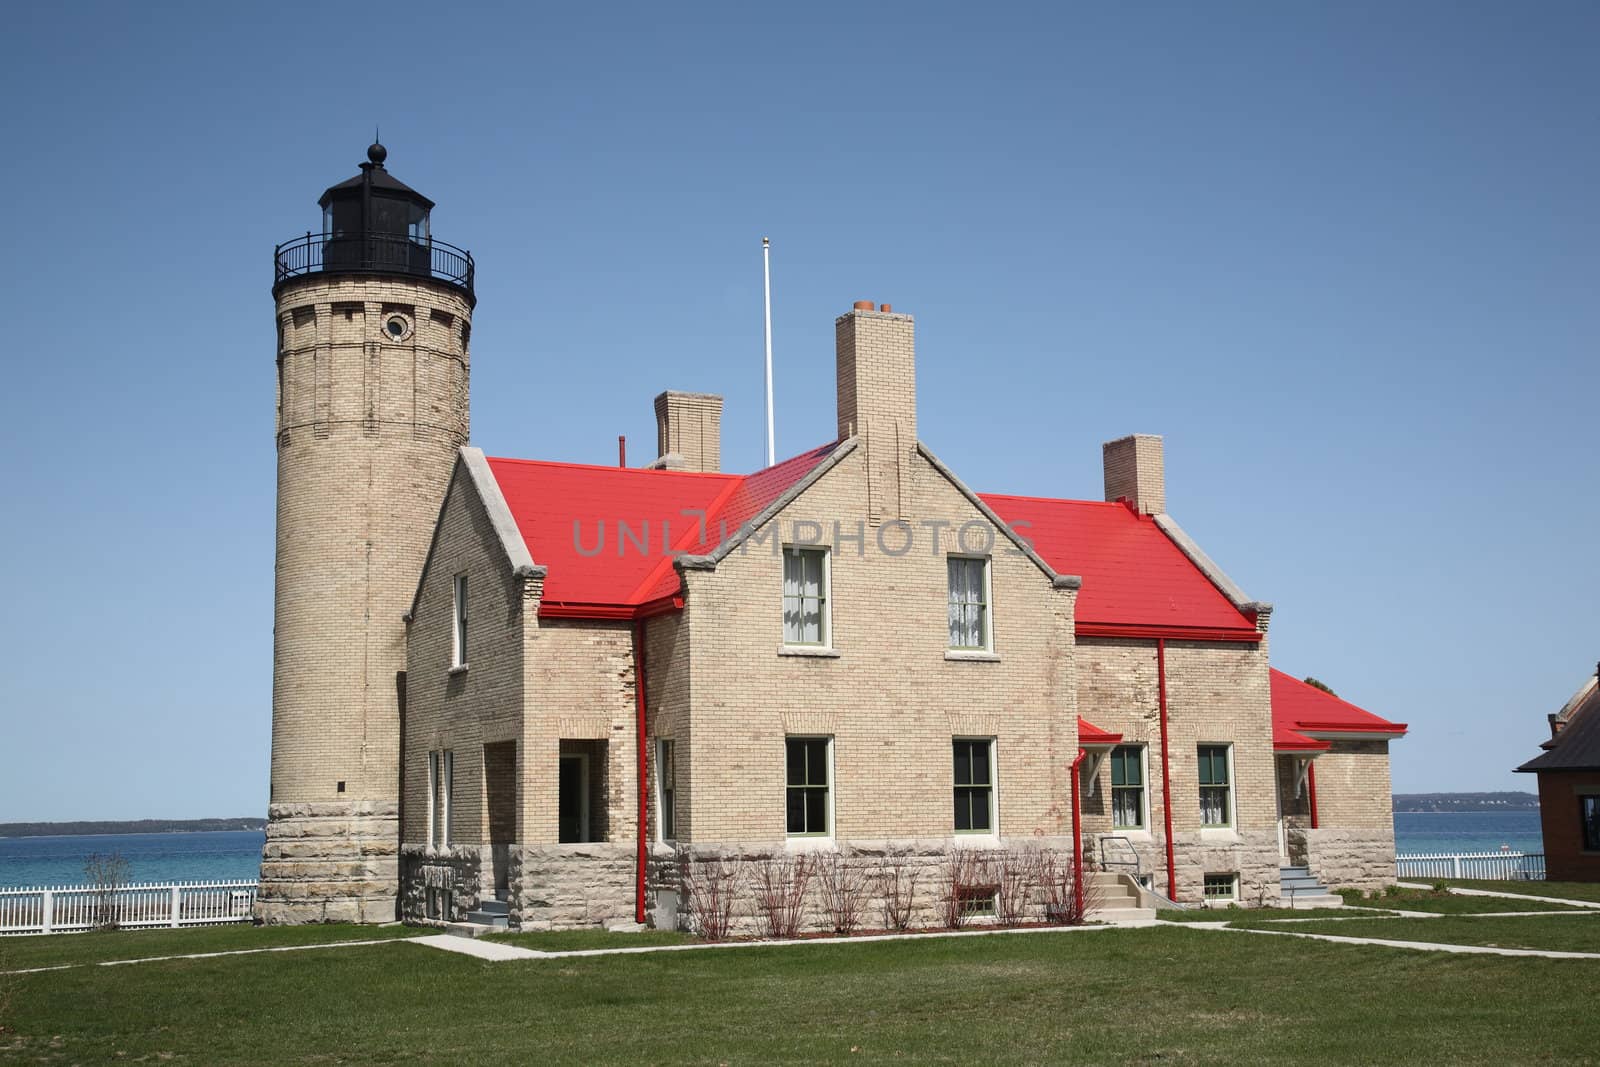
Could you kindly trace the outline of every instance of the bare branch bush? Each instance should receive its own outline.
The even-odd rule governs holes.
[[[987,858],[976,850],[964,848],[951,848],[945,856],[941,902],[945,927],[959,929],[986,897],[992,900],[995,890],[994,878],[989,870]]]
[[[775,939],[793,939],[804,923],[807,890],[813,871],[813,863],[807,855],[768,856],[757,866],[754,881],[755,902],[766,936]]]
[[[814,868],[827,917],[835,933],[849,937],[860,925],[868,887],[867,875],[858,866],[847,864],[838,853],[819,859]]]
[[[1043,893],[1047,921],[1067,925],[1080,925],[1086,920],[1087,914],[1097,909],[1103,902],[1103,896],[1096,882],[1086,878],[1079,891],[1071,853],[1063,850],[1041,850],[1037,863],[1038,881]]]
[[[878,886],[883,909],[885,926],[892,930],[906,930],[910,926],[914,913],[917,884],[921,875],[920,866],[902,857],[896,857],[886,853],[881,858],[877,874]]]
[[[728,860],[723,858],[695,860],[685,858],[680,865],[680,880],[688,906],[695,934],[709,941],[721,941],[727,938],[736,901],[744,879],[742,861],[738,859]]]
[[[92,892],[91,901],[91,923],[95,930],[114,930],[118,925],[116,910],[118,892],[126,882],[130,867],[130,862],[117,851],[106,854],[92,853],[84,860],[84,874]]]
[[[1028,919],[1034,888],[1038,880],[1039,855],[1037,850],[1024,850],[1008,850],[999,856],[994,865],[998,891],[996,902],[996,915],[1003,924],[1015,925]]]

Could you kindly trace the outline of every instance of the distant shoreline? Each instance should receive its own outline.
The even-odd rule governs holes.
[[[261,831],[266,829],[266,819],[242,817],[180,820],[86,820],[53,822],[47,821],[0,823],[0,839],[20,839],[54,837],[100,836],[127,836],[178,833]]]

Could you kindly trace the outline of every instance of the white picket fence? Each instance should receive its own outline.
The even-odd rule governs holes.
[[[1510,880],[1545,880],[1545,854],[1502,851],[1476,853],[1437,853],[1403,854],[1395,856],[1397,876],[1401,878],[1452,878]]]
[[[250,922],[258,886],[257,881],[145,883],[122,886],[110,892],[90,886],[41,887],[0,890],[0,935],[63,933],[85,931],[108,925],[124,928],[181,927]]]

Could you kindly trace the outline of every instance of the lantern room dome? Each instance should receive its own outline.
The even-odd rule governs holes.
[[[403,274],[430,278],[450,284],[473,296],[473,265],[470,253],[434,239],[431,232],[432,200],[401,182],[386,170],[387,148],[376,142],[367,148],[367,161],[360,164],[358,174],[325,190],[318,202],[322,212],[321,232],[279,245],[275,250],[275,294],[289,280],[308,273]]]

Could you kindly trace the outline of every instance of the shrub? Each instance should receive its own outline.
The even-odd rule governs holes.
[[[881,859],[877,875],[884,916],[885,927],[892,930],[905,930],[909,928],[914,912],[917,884],[921,875],[920,867],[903,859],[886,853]]]
[[[1002,923],[1012,926],[1027,919],[1034,888],[1038,880],[1039,854],[1035,851],[1007,851],[997,859],[997,871],[998,893],[995,906],[997,915]]]
[[[807,888],[812,874],[812,862],[808,856],[783,855],[766,858],[757,868],[755,880],[755,902],[767,936],[776,939],[792,939],[797,935],[804,921]]]
[[[109,930],[117,928],[117,894],[126,881],[131,865],[119,852],[114,851],[108,854],[92,853],[86,858],[84,865],[85,877],[92,890],[91,903],[93,928],[99,930]]]
[[[988,858],[974,849],[956,847],[945,854],[943,891],[941,897],[944,925],[952,930],[964,926],[967,919],[976,915],[993,914],[998,887],[989,868]]]
[[[718,859],[696,861],[687,859],[681,862],[680,879],[695,932],[708,941],[726,940],[734,907],[743,883],[742,861]]]
[[[865,873],[858,867],[846,864],[841,856],[835,853],[821,859],[814,864],[813,873],[817,877],[827,918],[835,932],[843,936],[850,936],[859,926],[866,897],[867,881]]]

